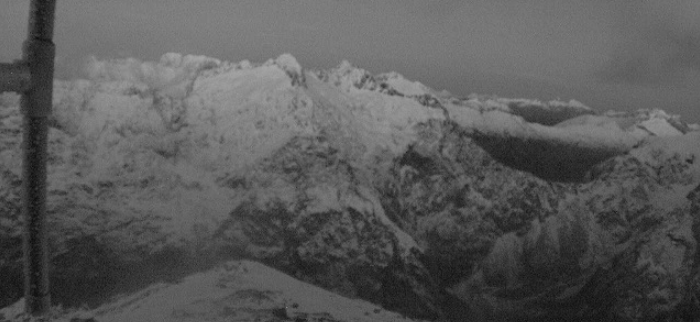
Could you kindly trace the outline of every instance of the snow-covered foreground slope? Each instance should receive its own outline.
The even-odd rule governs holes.
[[[138,322],[163,321],[288,321],[364,322],[395,321],[415,321],[362,300],[351,300],[314,286],[299,281],[285,274],[259,263],[245,260],[227,262],[216,268],[208,271],[194,274],[174,282],[155,284],[133,294],[115,299],[112,303],[93,310],[71,310],[72,312],[55,312],[53,321],[90,321],[113,322],[127,321]],[[23,302],[19,302],[0,311],[0,321],[11,321],[20,320],[23,316]]]
[[[598,113],[577,102],[546,102],[478,97],[459,99],[391,73],[375,75],[344,62],[333,70],[306,71],[288,54],[259,65],[243,62],[234,64],[207,57],[167,54],[157,63],[124,60],[91,62],[88,80],[56,81],[50,144],[48,202],[54,302],[69,306],[89,305],[105,319],[130,320],[122,303],[142,314],[156,314],[168,296],[188,287],[213,296],[203,300],[179,297],[191,314],[205,318],[248,313],[230,288],[209,291],[209,284],[232,273],[213,268],[233,260],[252,259],[289,275],[284,276],[260,264],[245,261],[235,267],[254,266],[282,284],[305,290],[310,283],[350,299],[362,299],[418,319],[479,320],[495,319],[637,320],[684,316],[699,308],[700,274],[696,265],[700,174],[700,132],[661,111],[640,111],[635,114]],[[16,96],[3,94],[0,107],[0,307],[21,298],[20,117]],[[262,305],[276,306],[281,298],[257,289]],[[343,321],[365,316],[364,303],[348,301],[364,308],[347,316],[333,315]],[[115,301],[109,298],[118,294],[132,294]],[[242,274],[251,281],[264,275]]]

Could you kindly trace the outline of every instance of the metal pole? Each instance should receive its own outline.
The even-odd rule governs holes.
[[[49,291],[48,254],[45,222],[46,200],[46,173],[48,118],[51,113],[52,101],[55,49],[52,39],[54,26],[55,0],[32,0],[30,8],[27,39],[24,44],[23,53],[23,61],[29,66],[30,78],[29,89],[23,93],[21,100],[21,108],[24,115],[23,158],[22,210],[25,222],[25,228],[23,244],[24,254],[25,298],[25,311],[33,316],[45,315],[49,312],[51,305]]]

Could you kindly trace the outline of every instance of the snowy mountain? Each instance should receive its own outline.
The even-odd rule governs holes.
[[[53,321],[131,321],[325,321],[330,322],[353,321],[359,322],[386,321],[414,321],[361,300],[351,300],[303,282],[256,262],[246,261],[232,261],[225,263],[219,268],[190,275],[174,283],[157,283],[133,294],[116,299],[111,303],[93,311],[83,309],[73,310],[55,310]],[[11,320],[21,320],[24,316],[23,300],[0,311],[0,321]]]
[[[48,207],[52,258],[52,298],[66,308],[88,305],[79,313],[97,321],[214,320],[242,319],[293,320],[283,303],[296,303],[307,321],[397,321],[393,310],[416,320],[659,320],[679,321],[700,309],[697,215],[700,208],[700,131],[661,110],[602,114],[580,103],[472,96],[460,99],[392,73],[375,75],[345,62],[330,70],[305,70],[288,53],[262,64],[224,62],[210,57],[165,54],[158,63],[130,59],[90,62],[87,80],[56,81],[50,142]],[[21,121],[16,94],[0,96],[0,307],[16,303],[21,298],[20,137]],[[12,317],[19,303],[4,310]]]

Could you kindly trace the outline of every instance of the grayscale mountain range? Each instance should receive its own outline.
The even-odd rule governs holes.
[[[658,109],[625,113],[593,110],[582,103],[478,96],[456,97],[393,73],[374,75],[345,61],[331,70],[304,70],[289,53],[261,64],[227,62],[200,56],[165,54],[158,63],[127,59],[89,62],[87,79],[54,82],[54,107],[49,136],[48,209],[52,299],[58,321],[698,321],[700,305],[700,128]],[[0,308],[0,321],[22,321],[22,220],[20,215],[21,119],[17,95],[0,95]]]

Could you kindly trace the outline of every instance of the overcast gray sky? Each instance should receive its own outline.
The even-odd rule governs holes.
[[[639,1],[635,0],[570,0],[214,0],[58,0],[55,39],[57,46],[57,76],[64,78],[80,76],[80,66],[90,54],[99,58],[134,57],[145,60],[156,60],[165,52],[209,55],[224,60],[261,62],[285,52],[293,54],[305,68],[329,68],[345,59],[374,73],[396,71],[436,89],[446,89],[456,95],[465,96],[471,93],[492,94],[507,97],[576,99],[598,110],[630,110],[638,108],[661,108],[690,122],[700,122],[700,0]],[[10,61],[21,56],[21,43],[25,38],[28,0],[0,0],[0,61]]]

